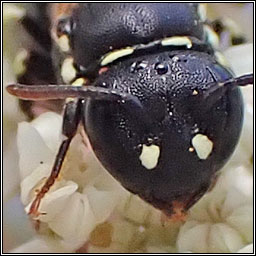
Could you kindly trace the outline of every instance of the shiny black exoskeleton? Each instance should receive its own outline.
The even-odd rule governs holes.
[[[56,179],[61,168],[61,164],[79,123],[82,122],[96,156],[110,173],[128,190],[136,194],[168,215],[178,217],[183,214],[206,192],[214,181],[217,172],[226,162],[234,150],[239,138],[243,117],[243,103],[238,87],[252,83],[253,79],[252,74],[234,78],[230,70],[219,62],[215,54],[214,47],[209,39],[210,35],[205,28],[206,22],[200,15],[199,4],[183,3],[86,3],[74,5],[68,15],[62,17],[56,24],[57,38],[68,39],[70,49],[65,48],[64,52],[58,50],[58,45],[53,49],[54,67],[63,66],[67,59],[71,60],[76,71],[75,76],[67,77],[65,70],[55,71],[59,74],[59,79],[67,83],[68,79],[73,86],[39,86],[12,85],[8,87],[9,92],[25,100],[75,98],[66,103],[63,126],[63,133],[67,138],[61,145],[52,173],[32,204],[30,214],[37,214],[40,201]],[[88,79],[90,85],[81,83],[81,79]]]
[[[184,202],[189,197],[186,207],[191,206],[198,198],[198,194],[202,195],[207,190],[214,178],[214,174],[223,166],[233,151],[238,140],[242,124],[243,108],[242,100],[239,89],[230,90],[221,97],[205,99],[201,98],[202,94],[214,85],[216,81],[224,81],[233,77],[225,68],[217,64],[212,57],[207,54],[190,51],[169,51],[159,54],[157,53],[128,59],[116,65],[97,79],[94,85],[111,89],[115,83],[115,89],[137,96],[146,112],[148,120],[144,122],[139,115],[130,110],[124,109],[121,104],[90,100],[86,105],[85,119],[84,124],[90,140],[96,154],[103,164],[125,187],[164,211],[172,212],[172,202],[175,200]],[[193,148],[192,141],[197,134],[206,135],[213,144],[212,150],[206,159],[201,159]],[[144,166],[140,158],[142,151],[143,145],[155,145],[159,147],[160,154],[155,167],[149,169]],[[157,70],[160,65],[165,69]],[[193,96],[193,92],[199,93]]]
[[[71,29],[69,33],[71,46],[73,50],[73,55],[75,59],[75,63],[83,69],[87,70],[105,54],[115,49],[121,49],[130,46],[145,44],[171,36],[191,36],[203,40],[204,35],[203,30],[203,24],[198,15],[198,4],[176,3],[109,3],[87,3],[77,8],[75,8],[72,17],[66,20]]]

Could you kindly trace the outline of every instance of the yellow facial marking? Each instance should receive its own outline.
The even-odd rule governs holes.
[[[61,76],[64,82],[65,83],[67,84],[71,82],[76,76],[76,71],[73,64],[73,58],[71,57],[69,57],[65,59],[62,65],[61,70]]]
[[[113,51],[104,56],[103,60],[101,62],[101,66],[105,66],[119,58],[132,54],[134,51],[134,49],[130,47],[129,47],[122,49]]]
[[[198,134],[194,136],[192,140],[192,144],[196,152],[198,157],[203,160],[207,159],[210,154],[211,154],[213,147],[213,143],[206,135],[200,134]]]
[[[139,158],[142,164],[145,168],[149,170],[154,168],[157,166],[160,153],[160,149],[159,146],[153,145],[147,146],[143,144],[142,152]]]
[[[172,36],[174,37],[169,37],[162,40],[161,42],[162,46],[186,46],[188,49],[192,47],[192,43],[190,39],[188,37],[184,36]]]
[[[63,35],[57,39],[57,43],[61,50],[61,51],[66,52],[68,52],[70,49],[69,40],[67,35]]]
[[[75,80],[72,84],[72,86],[79,86],[77,87],[82,86],[85,84],[85,79],[83,78],[79,78]]]

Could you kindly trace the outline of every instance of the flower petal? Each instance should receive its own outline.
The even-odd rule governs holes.
[[[83,244],[87,240],[90,233],[96,225],[96,219],[93,213],[87,196],[79,193],[75,192],[70,198],[60,213],[53,219],[48,223],[50,228],[61,237],[65,240],[69,241],[70,244],[71,240],[75,245]]]
[[[21,182],[21,200],[24,205],[26,205],[32,200],[35,195],[35,188],[40,186],[46,179],[49,175],[51,170],[51,166],[48,164],[44,164],[40,165],[29,175]]]
[[[71,195],[74,194],[78,187],[79,186],[75,183],[71,181],[67,181],[65,182],[63,181],[60,188],[51,192],[47,193],[43,199],[42,198],[41,204],[39,210],[39,212],[44,213],[46,213],[46,215],[41,215],[39,219],[40,221],[44,222],[48,222],[52,220],[62,211],[71,199]]]
[[[16,253],[14,254],[21,253],[34,253],[32,254],[41,253],[68,253],[73,252],[70,250],[65,250],[65,248],[61,246],[57,243],[52,243],[54,242],[47,240],[49,239],[44,239],[36,238],[8,252],[11,253]]]
[[[179,235],[177,241],[177,246],[178,252],[191,251],[191,252],[202,253],[207,253],[208,251],[208,243],[207,239],[209,232],[210,228],[210,224],[208,223],[200,224],[199,222],[195,221],[188,221],[181,227]]]
[[[208,240],[207,242],[209,247],[208,252],[213,253],[233,253],[235,252],[244,246],[243,240],[239,233],[234,229],[225,224],[221,223],[218,223],[211,226],[209,234],[207,234]]]
[[[118,203],[120,199],[120,198],[119,194],[114,191],[104,191],[98,190],[94,187],[89,187],[83,192],[87,195],[90,205],[95,217],[97,223],[101,223],[105,221],[110,215],[111,214]]]
[[[51,151],[56,152],[61,142],[62,136],[61,137],[62,123],[62,116],[56,113],[50,112],[46,112],[35,119],[30,123],[38,132],[44,141],[45,143]]]
[[[178,250],[179,252],[186,251],[190,251],[200,253],[230,253],[235,252],[244,246],[243,240],[238,231],[223,223],[210,224],[210,223],[199,224],[198,222],[194,221],[187,221],[181,229],[178,237],[177,244]]]
[[[36,129],[30,124],[26,122],[21,122],[18,127],[18,135],[17,137],[18,149],[20,156],[20,163],[19,161],[20,169],[21,179],[23,179],[29,175],[34,170],[39,166],[41,162],[46,163],[53,161],[54,157],[53,153],[51,151],[47,146],[42,138]]]
[[[238,76],[249,73],[253,73],[253,44],[241,44],[243,45],[234,46],[227,49],[224,53],[225,56],[229,62],[234,73]]]
[[[237,209],[236,208],[228,218],[227,216],[226,222],[231,226],[237,230],[242,234],[244,239],[249,243],[253,241],[253,207],[251,203],[250,205],[246,205]]]
[[[149,215],[153,208],[147,203],[138,197],[138,196],[130,194],[127,198],[127,199],[123,201],[126,203],[121,205],[123,206],[120,210],[125,218],[126,218],[139,224],[144,224],[149,216]]]
[[[254,253],[254,248],[253,244],[250,244],[244,247],[238,251],[236,252],[242,254],[243,253],[244,254],[248,253],[249,254]]]

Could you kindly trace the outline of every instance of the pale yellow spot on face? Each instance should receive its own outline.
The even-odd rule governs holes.
[[[141,162],[142,165],[149,170],[154,168],[157,166],[160,153],[160,149],[159,146],[153,145],[147,146],[143,144],[142,152],[139,158]]]
[[[61,69],[61,76],[63,80],[66,84],[70,83],[76,76],[76,71],[73,65],[73,58],[69,57],[70,58],[66,58],[63,63]]]
[[[82,86],[85,84],[85,79],[83,78],[79,78],[75,80],[72,84],[72,86],[79,86],[77,87]]]
[[[192,140],[192,144],[196,152],[198,157],[203,160],[207,159],[207,157],[211,154],[213,147],[213,143],[206,135],[200,134],[198,134],[194,136]]]
[[[132,54],[134,51],[134,49],[130,47],[128,47],[123,49],[112,51],[114,52],[111,52],[104,56],[103,60],[101,62],[101,66],[104,66],[109,64],[110,63],[111,63],[119,58]]]
[[[206,4],[202,4],[202,3],[198,5],[198,11],[197,9],[198,15],[201,21],[204,21],[202,22],[206,21],[207,17],[207,8]]]
[[[188,49],[192,47],[192,43],[190,39],[188,37],[184,36],[173,36],[175,37],[170,37],[166,38],[161,41],[162,46],[186,46]]]
[[[67,36],[68,35],[62,35],[61,37],[57,39],[57,43],[61,50],[61,51],[66,52],[68,52],[70,49],[69,40]]]

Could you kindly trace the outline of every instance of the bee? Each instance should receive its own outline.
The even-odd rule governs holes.
[[[52,100],[65,101],[62,132],[65,138],[60,147],[50,175],[32,203],[29,214],[36,218],[40,213],[39,208],[41,200],[51,187],[60,173],[63,161],[79,124],[83,126],[95,154],[107,171],[121,183],[124,188],[137,195],[171,218],[182,218],[190,208],[207,192],[214,182],[218,172],[225,164],[235,149],[242,128],[243,112],[243,103],[239,87],[253,83],[253,74],[235,77],[230,69],[224,63],[220,53],[216,49],[216,34],[209,24],[202,4],[194,3],[86,3],[50,4],[36,3],[37,16],[27,14],[22,22],[37,42],[41,44],[43,51],[32,50],[28,61],[27,70],[18,80],[18,84],[9,85],[7,89],[9,93],[25,101]]]

